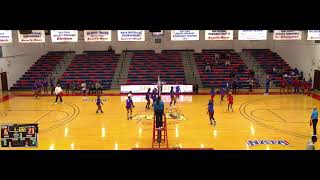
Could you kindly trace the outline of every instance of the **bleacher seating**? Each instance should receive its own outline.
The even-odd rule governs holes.
[[[115,54],[115,52],[103,51],[84,51],[84,54],[74,56],[75,57],[69,65],[67,69],[62,76],[61,81],[62,86],[66,86],[66,83],[70,83],[74,81],[78,84],[82,83],[82,81],[91,82],[101,81],[103,89],[110,89],[112,80],[114,75],[115,71],[120,55],[121,54]]]
[[[220,50],[204,50],[200,53],[194,53],[194,57],[197,65],[198,70],[202,83],[204,87],[211,87],[220,88],[226,84],[230,79],[230,75],[233,70],[235,71],[240,80],[240,84],[242,88],[248,86],[249,71],[247,67],[243,61],[240,57],[238,53],[231,49],[222,49]],[[223,57],[228,53],[231,56],[229,57],[230,63],[230,67],[225,67],[225,61]],[[216,65],[215,62],[215,57],[214,57],[216,53],[220,55],[220,63],[222,64]],[[205,72],[206,61],[207,62],[209,62],[211,67],[211,72]],[[244,68],[242,72],[237,72],[240,65]]]
[[[277,53],[273,52],[269,49],[243,49],[243,51],[246,51],[250,53],[256,60],[259,64],[262,69],[266,72],[270,71],[273,68],[282,69],[284,74],[288,73],[289,74],[292,69],[285,61],[285,60],[280,57]],[[282,75],[275,73],[269,72],[272,82],[277,86],[281,85],[280,84],[281,79]]]
[[[59,62],[63,59],[64,55],[69,52],[57,51],[59,52],[49,52],[45,55],[44,55],[32,65],[29,69],[11,88],[11,90],[31,90],[35,81],[39,80],[43,80],[43,78],[46,78],[55,68]]]
[[[130,51],[134,53],[132,59],[129,69],[127,84],[152,84],[157,82],[158,75],[161,75],[161,80],[167,83],[181,83],[185,84],[186,83],[183,65],[182,62],[181,51],[165,50],[160,53],[161,54],[156,53],[152,50],[147,50],[145,51]]]

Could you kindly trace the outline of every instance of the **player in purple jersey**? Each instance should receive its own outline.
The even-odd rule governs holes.
[[[127,117],[128,120],[132,118],[132,110],[133,104],[132,100],[130,96],[128,96],[128,99],[126,101]],[[130,116],[129,114],[130,112]]]
[[[48,94],[48,82],[47,78],[44,78],[43,83],[43,90],[45,94]]]
[[[35,81],[33,85],[33,89],[35,98],[37,99],[39,94],[39,85],[38,81]]]
[[[97,96],[96,104],[98,108],[96,112],[98,115],[99,110],[100,110],[102,114],[103,112],[101,106],[102,105],[103,105],[99,92]]]
[[[151,91],[150,93],[151,89],[149,88],[146,94],[146,97],[147,103],[145,107],[149,109],[150,109],[150,99]]]

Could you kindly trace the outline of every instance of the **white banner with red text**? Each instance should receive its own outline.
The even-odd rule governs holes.
[[[45,43],[45,31],[43,30],[32,30],[32,33],[30,34],[20,34],[20,31],[18,31],[18,35],[19,43]]]
[[[118,30],[117,33],[118,37],[118,41],[145,41],[145,31],[143,30]]]
[[[12,43],[13,42],[12,39],[12,31],[10,30],[0,30],[0,44],[8,43]]]
[[[78,31],[76,30],[51,30],[51,38],[52,42],[78,42]]]
[[[84,41],[87,42],[100,42],[111,41],[111,30],[84,30]]]
[[[205,30],[205,40],[233,40],[233,30]]]
[[[301,40],[301,35],[302,37],[301,33],[302,33],[301,31],[291,30],[274,30],[273,39],[274,40]]]
[[[194,40],[199,40],[199,30],[171,30],[171,40],[173,41],[177,41]]]

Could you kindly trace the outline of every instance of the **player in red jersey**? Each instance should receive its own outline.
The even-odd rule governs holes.
[[[227,98],[228,104],[228,110],[229,112],[229,107],[232,111],[233,113],[233,107],[232,109],[233,103],[233,97],[231,92],[230,91]]]
[[[285,95],[285,89],[287,85],[287,82],[285,78],[283,77],[281,81],[280,88],[280,94],[284,93]]]

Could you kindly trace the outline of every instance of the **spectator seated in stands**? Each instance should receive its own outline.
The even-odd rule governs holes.
[[[110,52],[114,51],[113,50],[111,46],[112,45],[109,45],[108,50]]]
[[[220,58],[219,54],[217,53],[215,53],[214,56],[215,60],[219,60]]]
[[[249,78],[253,79],[255,75],[254,71],[252,69],[250,70],[250,74]]]
[[[205,72],[211,72],[210,64],[207,62],[205,68]]]
[[[302,80],[304,78],[303,75],[303,71],[301,71],[299,76],[299,80]]]
[[[277,68],[275,67],[273,67],[272,72],[274,74],[278,73],[277,72]]]
[[[239,65],[238,68],[238,72],[240,73],[244,71],[244,69],[243,65]]]
[[[225,60],[225,65],[226,67],[230,67],[230,60],[228,59]]]
[[[297,68],[295,68],[294,71],[295,74],[293,75],[299,75],[299,72]]]
[[[234,78],[236,75],[234,69],[230,74],[230,78]]]

